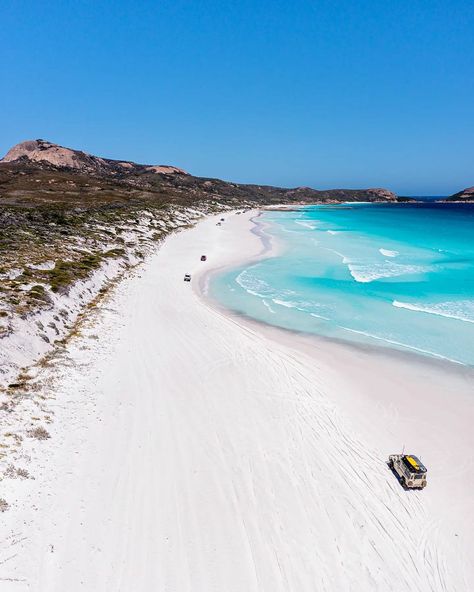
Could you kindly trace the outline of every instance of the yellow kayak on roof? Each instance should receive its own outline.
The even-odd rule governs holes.
[[[406,459],[415,470],[419,470],[420,468],[419,464],[418,463],[418,459],[415,457],[408,455],[407,454]]]

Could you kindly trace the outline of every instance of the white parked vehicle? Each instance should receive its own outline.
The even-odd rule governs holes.
[[[426,476],[427,472],[426,468],[417,457],[413,455],[396,454],[394,455],[390,455],[388,465],[397,475],[401,483],[404,487],[412,489],[417,488],[423,489],[427,484]]]
[[[189,274],[185,274],[184,277],[184,281],[186,282],[190,282],[191,280],[191,275]]]

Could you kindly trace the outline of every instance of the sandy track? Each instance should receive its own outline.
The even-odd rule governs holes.
[[[7,527],[26,538],[15,546],[16,557],[0,565],[5,590],[94,591],[258,592],[296,591],[467,591],[472,572],[459,548],[449,553],[446,538],[449,528],[433,518],[433,508],[426,505],[426,492],[404,492],[384,465],[381,451],[371,444],[330,391],[335,384],[320,365],[209,306],[182,280],[184,272],[191,272],[196,283],[202,252],[216,266],[260,249],[253,235],[236,249],[235,238],[245,236],[248,220],[234,215],[219,228],[211,218],[197,228],[171,237],[137,277],[121,286],[96,325],[72,345],[57,397],[55,428],[41,475],[26,493],[39,509],[23,515],[23,522],[12,512]],[[6,542],[3,547],[5,558],[10,550]]]

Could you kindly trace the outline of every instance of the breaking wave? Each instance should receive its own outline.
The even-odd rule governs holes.
[[[399,254],[399,252],[394,250],[391,250],[380,248],[379,251],[381,254],[387,257],[397,257]]]
[[[331,320],[330,318],[322,315],[319,315],[315,313],[310,313],[310,315],[316,318],[318,318],[329,321]]]
[[[474,301],[470,300],[456,301],[447,301],[436,304],[428,305],[420,305],[402,302],[395,300],[392,303],[395,307],[444,317],[451,318],[470,323],[474,323]]]
[[[373,345],[408,349],[420,353],[474,366],[472,343],[474,327],[474,296],[472,288],[474,277],[474,246],[472,242],[472,221],[465,220],[463,211],[448,229],[444,211],[433,213],[416,208],[396,208],[369,206],[362,208],[307,208],[304,214],[267,214],[268,234],[276,236],[284,247],[276,256],[251,262],[249,266],[227,272],[213,283],[214,294],[220,293],[230,309],[241,311],[257,319],[294,330],[363,342],[374,340]]]
[[[389,344],[398,346],[412,350],[423,354],[427,354],[436,358],[442,359],[460,364],[461,362],[432,351],[416,347],[402,342],[387,338],[367,332],[353,329],[340,325],[340,328],[350,332],[368,337],[377,340],[385,342]]]
[[[348,268],[354,280],[360,283],[367,283],[386,278],[417,274],[426,272],[429,268],[417,265],[405,265],[389,262],[377,264],[377,263],[368,264],[363,264],[349,263]]]
[[[292,308],[304,312],[309,312],[314,305],[310,302],[302,301],[282,300],[281,298],[273,298],[272,301],[276,304],[288,308]]]
[[[236,283],[242,287],[249,294],[263,298],[271,298],[273,294],[273,289],[264,281],[260,279],[251,273],[252,267],[241,272],[236,278]]]
[[[314,223],[312,224],[303,220],[295,220],[295,223],[313,230],[317,228],[317,224]]]

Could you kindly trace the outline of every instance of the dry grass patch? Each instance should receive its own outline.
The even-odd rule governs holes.
[[[42,426],[39,426],[35,428],[27,431],[27,435],[32,438],[34,438],[38,440],[46,440],[50,438],[51,437],[48,431]]]
[[[4,472],[4,476],[8,478],[16,479],[20,478],[21,479],[28,479],[32,478],[29,473],[27,469],[19,468],[15,467],[12,463],[11,465],[10,463]]]

